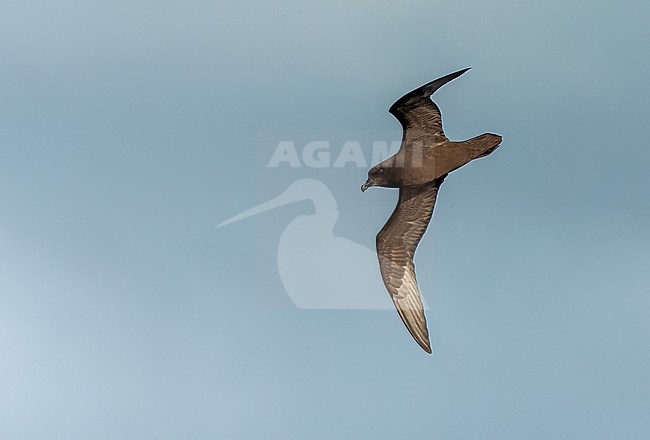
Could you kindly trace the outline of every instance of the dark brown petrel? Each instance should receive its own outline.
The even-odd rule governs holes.
[[[430,97],[437,89],[466,72],[467,68],[435,80],[404,95],[390,107],[389,112],[397,118],[403,127],[403,136],[400,150],[393,156],[373,167],[368,173],[368,180],[361,186],[362,192],[372,186],[399,188],[399,198],[396,208],[375,239],[382,278],[387,289],[402,320],[413,337],[426,352],[431,353],[428,330],[415,272],[413,259],[415,251],[431,219],[439,188],[449,173],[477,158],[488,155],[496,149],[502,140],[501,136],[487,133],[463,142],[451,141],[444,135],[440,110]]]

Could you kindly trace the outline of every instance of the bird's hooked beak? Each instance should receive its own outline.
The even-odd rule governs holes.
[[[365,183],[361,186],[361,191],[364,192],[370,187],[374,185],[374,184],[370,178],[368,178]]]

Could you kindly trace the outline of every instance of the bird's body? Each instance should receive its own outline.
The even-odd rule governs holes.
[[[394,103],[389,110],[402,124],[404,130],[401,149],[393,156],[373,167],[368,173],[368,179],[362,187],[362,192],[371,186],[400,188],[398,204],[388,221],[377,236],[376,245],[383,281],[402,320],[413,337],[424,350],[431,353],[428,331],[419,290],[415,275],[414,254],[431,218],[439,189],[447,174],[461,167],[474,159],[488,155],[498,147],[502,136],[487,133],[463,142],[452,142],[444,135],[440,110],[430,97],[438,88],[469,70],[465,69],[438,79],[408,93]]]
[[[427,184],[459,168],[474,159],[488,154],[500,144],[501,136],[491,134],[484,134],[466,141],[456,142],[446,139],[433,142],[425,136],[412,139],[404,139],[403,146],[398,153],[378,165],[386,169],[408,168],[408,172],[394,173],[391,181],[381,186],[390,187],[418,186]]]

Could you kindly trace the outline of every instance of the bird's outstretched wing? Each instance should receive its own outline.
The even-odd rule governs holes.
[[[390,107],[389,112],[397,118],[405,130],[416,128],[423,130],[432,135],[446,139],[443,133],[441,112],[438,107],[430,98],[433,93],[442,86],[466,72],[470,69],[466,68],[437,79],[418,88],[406,94],[399,99]]]
[[[431,219],[439,188],[446,175],[425,186],[417,187],[404,187],[400,189],[399,198],[396,208],[387,222],[377,236],[376,243],[382,277],[387,289],[402,320],[413,337],[424,350],[431,353],[428,331],[424,312],[416,277],[413,259],[415,251]]]

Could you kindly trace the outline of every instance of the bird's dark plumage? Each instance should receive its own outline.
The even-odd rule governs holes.
[[[400,189],[398,203],[393,213],[376,238],[376,244],[382,277],[399,314],[412,336],[425,351],[431,353],[427,327],[419,290],[416,279],[413,259],[415,251],[431,219],[439,188],[446,175],[423,187],[404,187]]]
[[[396,117],[406,131],[410,127],[417,127],[428,130],[431,134],[444,136],[442,129],[441,113],[438,107],[430,98],[434,92],[444,85],[468,71],[471,68],[466,68],[435,80],[420,87],[406,94],[399,99],[389,108],[389,112]]]
[[[428,329],[415,273],[414,257],[415,251],[431,219],[439,189],[448,173],[475,159],[489,154],[499,146],[502,137],[494,134],[484,134],[463,142],[450,142],[444,134],[440,110],[430,97],[437,89],[470,69],[464,69],[428,83],[408,93],[396,101],[389,110],[401,123],[404,130],[402,144],[398,153],[372,168],[368,174],[368,179],[362,187],[363,191],[371,186],[400,187],[397,206],[385,225],[377,235],[376,243],[381,272],[384,283],[402,320],[413,337],[424,350],[431,353]]]

